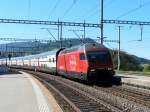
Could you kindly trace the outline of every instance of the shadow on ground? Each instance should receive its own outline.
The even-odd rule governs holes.
[[[17,74],[22,74],[16,70],[12,70],[11,68],[4,66],[0,66],[0,75],[8,75],[8,74],[12,75]]]
[[[121,77],[118,77],[114,76],[111,80],[105,81],[101,80],[93,82],[92,85],[94,85],[104,87],[110,87],[114,85],[118,86],[117,85],[119,86],[122,85]]]

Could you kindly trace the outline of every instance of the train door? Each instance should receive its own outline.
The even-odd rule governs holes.
[[[88,64],[87,60],[86,55],[85,53],[79,53],[79,64],[78,65],[80,70],[81,78],[84,79],[85,79],[87,74],[88,68]]]
[[[84,57],[84,53],[80,53],[79,56],[79,62],[78,60],[79,64],[78,62],[79,70],[80,74],[83,74],[83,63]]]

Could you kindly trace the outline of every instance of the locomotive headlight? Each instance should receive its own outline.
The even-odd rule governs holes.
[[[108,68],[108,70],[112,70],[112,68]]]
[[[95,72],[95,69],[92,69],[89,71],[94,72]]]

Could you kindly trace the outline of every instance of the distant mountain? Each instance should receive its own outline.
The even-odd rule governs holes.
[[[1,51],[5,51],[6,53],[6,49],[8,51],[16,50],[15,51],[19,49],[19,50],[22,49],[27,48],[31,48],[35,46],[35,42],[12,42],[14,43],[1,44],[0,47],[1,45],[0,49]]]
[[[42,43],[37,41],[35,42],[18,42],[5,44],[1,44],[0,47],[1,54],[1,58],[6,57],[6,53],[7,51],[10,55],[11,53],[13,57],[24,56],[24,55],[35,54],[43,52],[49,51],[53,49],[60,48],[61,41],[60,43],[60,41],[51,41],[48,43]],[[70,47],[76,45],[80,45],[78,44],[84,43],[95,42],[95,41],[89,38],[84,39],[84,41],[83,41],[79,39],[74,39],[74,38],[72,39],[63,39],[62,42],[62,47]]]

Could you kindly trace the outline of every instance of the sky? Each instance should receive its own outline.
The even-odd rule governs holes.
[[[1,0],[0,7],[0,19],[16,19],[35,20],[52,21],[56,21],[59,19],[60,21],[77,22],[84,22],[84,19],[88,23],[100,23],[101,8],[100,7],[100,0]],[[150,11],[150,0],[104,0],[104,19],[111,20],[109,19],[119,20],[142,21],[150,21],[149,9]],[[143,26],[143,41],[136,41],[141,38],[140,33],[140,26],[132,25],[121,25],[121,50],[138,56],[150,59],[150,43],[149,45],[150,39],[150,26]],[[0,38],[11,38],[34,39],[52,39],[51,35],[45,30],[40,28],[58,28],[54,26],[36,25],[32,25],[10,24],[6,24],[0,23]],[[118,40],[118,25],[114,24],[104,24],[104,37],[109,40]],[[63,38],[79,38],[72,32],[68,30],[74,29],[83,30],[83,27],[63,27]],[[96,40],[100,35],[100,28],[86,28],[86,37],[90,37]],[[110,43],[106,42],[108,43],[103,43],[108,47],[114,49],[118,48],[118,43]],[[51,30],[52,34],[57,37],[57,30]],[[83,35],[83,32],[76,32],[81,36]],[[1,41],[0,43],[6,43],[6,41]]]

